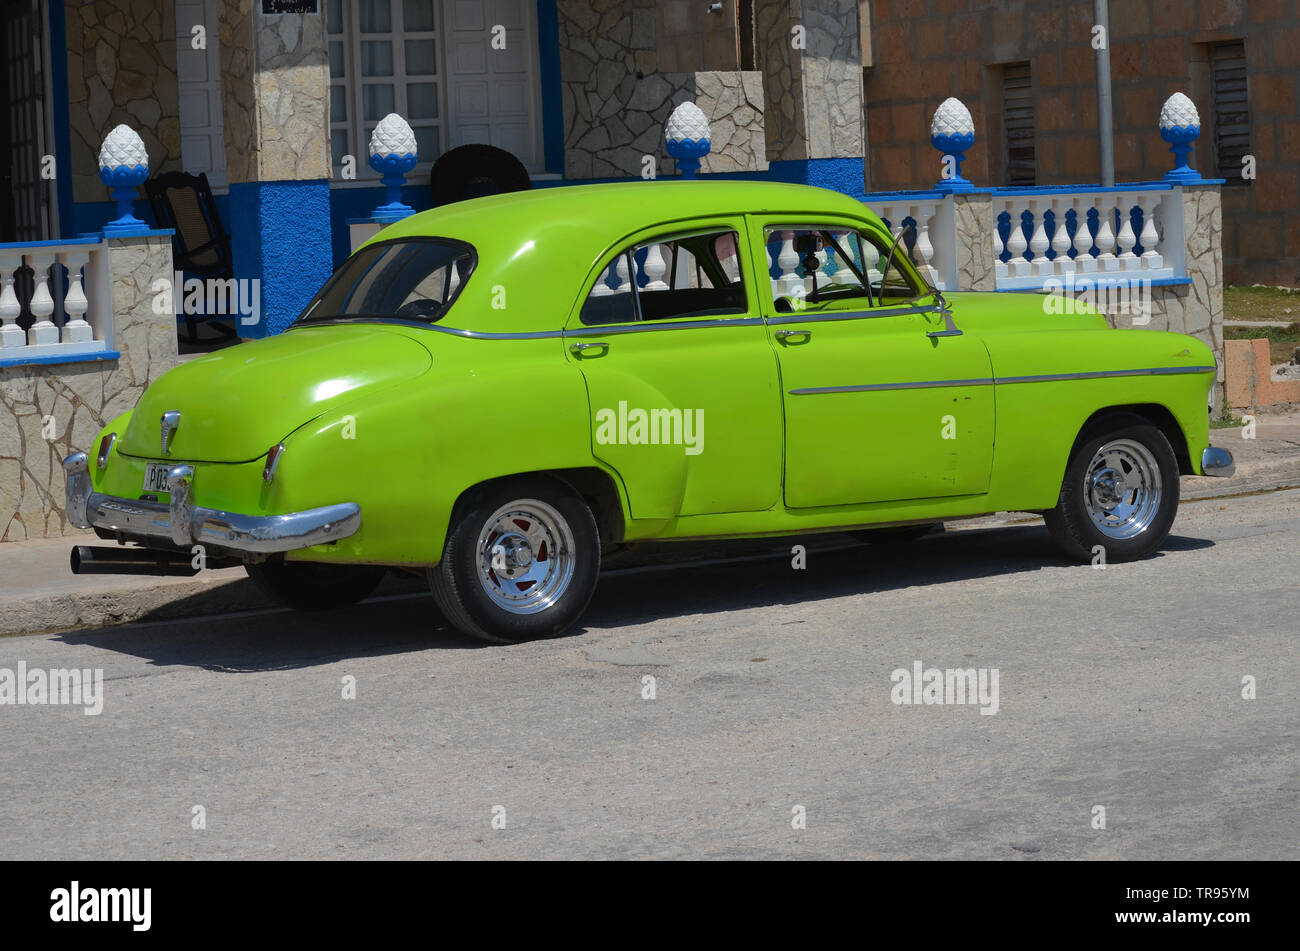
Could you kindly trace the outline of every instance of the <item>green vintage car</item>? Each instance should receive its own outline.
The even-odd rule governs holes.
[[[390,568],[423,572],[450,624],[489,641],[510,642],[564,632],[579,619],[595,591],[602,551],[629,541],[793,535],[853,528],[895,537],[949,520],[1007,510],[1041,511],[1055,540],[1073,558],[1135,559],[1151,553],[1168,533],[1179,501],[1179,474],[1230,475],[1232,456],[1208,445],[1207,394],[1216,374],[1212,351],[1192,337],[1145,330],[1114,330],[1097,314],[1048,315],[1038,296],[935,292],[874,213],[849,197],[817,188],[769,183],[672,181],[563,187],[471,200],[416,215],[384,229],[340,267],[287,332],[191,360],[165,374],[101,433],[91,459],[79,451],[65,460],[69,518],[128,547],[77,548],[74,571],[186,571],[200,547],[209,564],[243,562],[256,582],[295,608],[330,608],[360,600]]]

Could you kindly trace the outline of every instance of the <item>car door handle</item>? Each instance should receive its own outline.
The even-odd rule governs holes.
[[[776,339],[782,343],[797,343],[809,341],[811,337],[811,331],[807,330],[778,330],[775,334]]]
[[[581,356],[587,351],[592,350],[608,351],[609,347],[609,343],[605,341],[599,341],[595,342],[591,342],[575,343],[570,345],[571,352]]]

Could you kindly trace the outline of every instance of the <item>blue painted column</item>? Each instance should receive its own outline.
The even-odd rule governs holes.
[[[261,337],[282,332],[298,316],[333,271],[330,216],[329,79],[324,15],[263,15],[261,3],[247,5],[220,3],[222,84],[229,193],[229,220],[233,273],[240,286],[240,299],[256,303],[239,317],[238,330],[242,337]],[[251,66],[237,73],[229,65],[240,60]]]

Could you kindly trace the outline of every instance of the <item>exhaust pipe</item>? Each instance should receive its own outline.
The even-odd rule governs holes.
[[[72,574],[116,574],[182,576],[195,576],[199,570],[194,568],[190,554],[142,548],[94,546],[74,546],[71,551],[70,559]]]

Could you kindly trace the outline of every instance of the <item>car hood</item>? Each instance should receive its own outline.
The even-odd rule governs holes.
[[[273,337],[243,343],[189,361],[165,373],[145,391],[119,444],[119,453],[161,459],[161,417],[167,411],[178,411],[182,417],[172,439],[169,458],[181,461],[247,462],[258,458],[293,431],[340,404],[399,385],[424,373],[433,364],[429,352],[400,329],[371,324],[339,324],[296,329]]]

